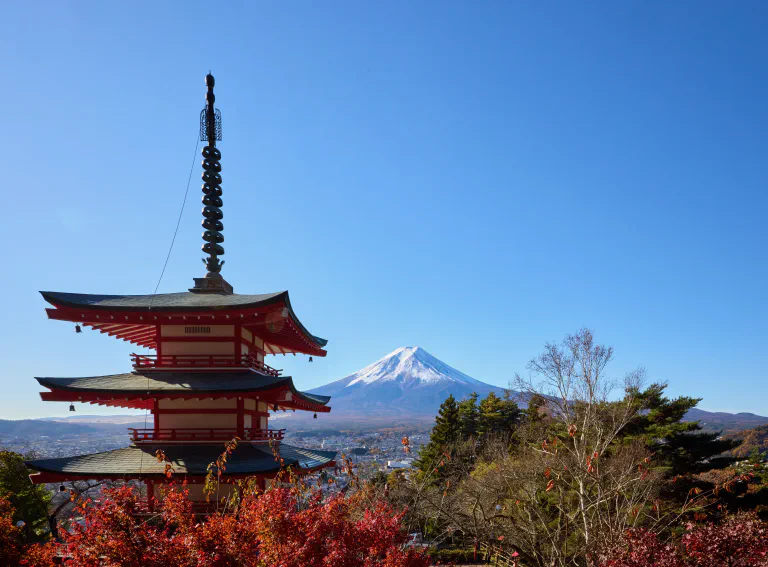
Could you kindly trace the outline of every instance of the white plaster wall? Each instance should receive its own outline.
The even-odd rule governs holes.
[[[235,347],[234,342],[216,342],[212,343],[202,342],[162,342],[162,351],[163,355],[179,355],[183,354],[202,355],[234,355],[235,351]]]
[[[237,426],[237,414],[164,414],[160,413],[158,417],[159,429],[198,428],[224,428],[235,429]]]
[[[237,428],[237,414],[167,414],[159,413],[158,418],[159,429],[186,428]],[[234,399],[191,399],[187,400],[175,399],[158,400],[158,406],[159,410],[168,409],[236,409],[238,402]]]

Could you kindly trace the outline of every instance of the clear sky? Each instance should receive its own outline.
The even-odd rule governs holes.
[[[41,403],[33,376],[89,376],[127,371],[133,346],[89,331],[77,336],[70,324],[47,320],[39,290],[141,294],[153,292],[169,246],[190,169],[208,69],[215,74],[217,105],[222,111],[226,278],[243,294],[290,290],[293,306],[311,331],[330,340],[328,358],[308,363],[305,357],[271,360],[307,389],[346,376],[400,346],[417,345],[477,379],[502,386],[550,341],[587,326],[616,350],[616,375],[643,364],[652,380],[670,381],[669,393],[704,397],[702,409],[768,413],[766,262],[768,189],[768,3],[702,1],[685,2],[66,2],[5,2],[0,9],[3,80],[0,84],[3,225],[0,419],[66,414],[67,404]],[[199,161],[196,157],[190,195],[161,292],[184,291],[201,275]]]

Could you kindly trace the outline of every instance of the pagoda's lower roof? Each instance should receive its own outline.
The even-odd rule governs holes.
[[[91,479],[151,477],[165,477],[165,462],[159,462],[155,456],[158,449],[162,450],[173,467],[173,476],[205,476],[210,463],[214,462],[222,452],[222,446],[218,444],[205,444],[161,445],[151,445],[131,446],[110,451],[69,457],[26,461],[28,467],[43,474],[34,482],[57,482],[66,478]],[[251,444],[241,443],[230,456],[224,477],[238,477],[278,473],[281,467],[280,459],[284,467],[293,467],[296,472],[308,471],[333,465],[336,452],[300,448],[283,443],[279,444],[279,460],[274,454],[271,447],[266,444]]]
[[[122,403],[121,398],[128,400],[136,399],[186,397],[257,397],[259,393],[270,394],[263,397],[263,401],[277,402],[286,407],[297,405],[299,409],[329,411],[328,404],[330,397],[301,392],[296,389],[290,376],[271,376],[252,371],[236,372],[207,372],[146,371],[100,376],[67,378],[36,377],[37,381],[43,386],[50,389],[50,393],[42,392],[41,397],[47,401],[87,401],[124,407],[134,407],[135,404]],[[279,393],[289,391],[292,395],[291,404],[281,403]]]

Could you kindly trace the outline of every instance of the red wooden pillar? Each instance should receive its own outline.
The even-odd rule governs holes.
[[[242,439],[244,436],[244,401],[242,397],[237,397],[237,436]]]

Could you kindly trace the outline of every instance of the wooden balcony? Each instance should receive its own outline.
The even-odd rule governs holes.
[[[164,442],[162,443],[189,442],[218,442],[230,440],[238,436],[242,442],[257,442],[282,441],[285,429],[273,430],[267,429],[247,428],[238,434],[237,429],[217,428],[187,428],[165,429],[142,429],[128,428],[132,435],[133,442],[138,444]]]
[[[260,361],[253,355],[232,356],[228,355],[143,355],[131,353],[134,369],[141,370],[184,369],[200,370],[213,369],[252,369],[275,377],[280,376],[282,370],[273,368]]]

